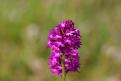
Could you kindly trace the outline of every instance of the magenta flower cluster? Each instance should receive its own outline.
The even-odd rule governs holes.
[[[51,72],[60,75],[58,76],[63,76],[62,69],[62,61],[64,64],[65,72],[68,73],[66,72],[73,71],[78,71],[78,69],[80,66],[79,60],[78,49],[79,48],[81,44],[80,37],[80,32],[79,30],[74,28],[74,22],[73,24],[72,20],[66,20],[64,21],[63,21],[59,23],[58,23],[56,27],[52,29],[51,30],[48,37],[48,45],[51,49],[52,50],[49,58],[49,62],[50,70]],[[64,59],[62,59],[62,55],[64,55]]]

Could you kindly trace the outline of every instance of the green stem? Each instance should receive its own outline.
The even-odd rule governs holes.
[[[64,58],[65,58],[63,54],[62,57],[62,61],[63,59],[62,64],[62,74],[63,72],[62,80],[60,81],[65,81],[66,76],[65,69],[64,64],[65,66],[64,62]]]

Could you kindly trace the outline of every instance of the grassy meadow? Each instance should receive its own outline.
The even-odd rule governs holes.
[[[83,44],[79,50],[80,60],[81,66],[79,72],[69,73],[67,76],[66,81],[121,81],[121,0],[0,0],[0,81],[60,81],[59,77],[50,73],[48,63],[48,59],[50,50],[47,46],[47,37],[50,30],[52,28],[59,22],[64,19],[72,19],[75,23],[75,27],[81,31],[82,39],[82,44]]]

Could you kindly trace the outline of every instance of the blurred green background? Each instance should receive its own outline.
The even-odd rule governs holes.
[[[50,51],[47,47],[47,36],[51,28],[52,28],[59,22],[64,19],[72,19],[75,23],[76,28],[80,29],[82,37],[82,41],[83,45],[79,50],[79,54],[81,59],[80,61],[81,63],[80,72],[69,73],[67,76],[66,81],[121,81],[121,0],[0,0],[0,81],[60,81],[59,77],[49,72],[48,59]]]

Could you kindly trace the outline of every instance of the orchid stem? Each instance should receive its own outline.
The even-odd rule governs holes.
[[[60,81],[65,81],[66,75],[65,68],[64,64],[65,66],[64,60],[65,56],[64,58],[64,53],[62,56],[63,63],[62,61],[62,72],[63,76],[62,74],[62,80]]]

